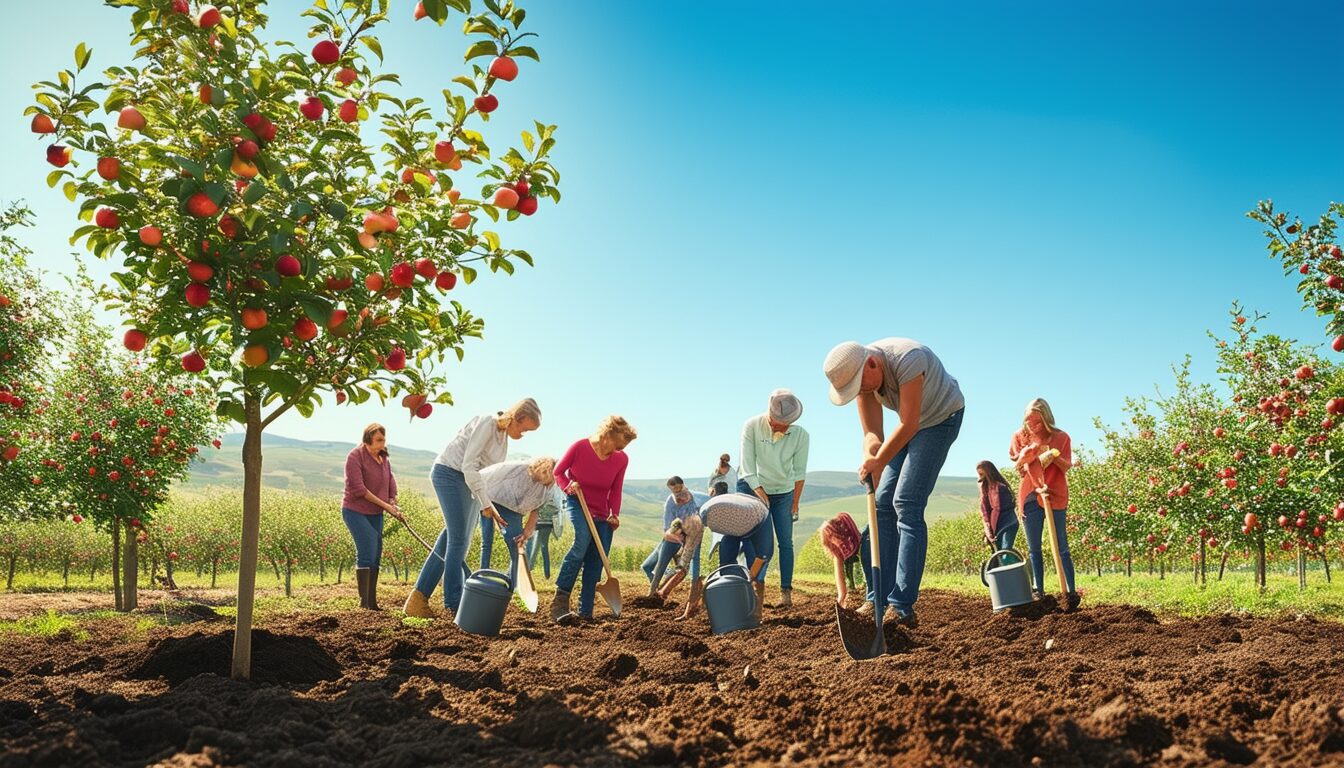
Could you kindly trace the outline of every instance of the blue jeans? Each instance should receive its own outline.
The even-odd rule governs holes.
[[[490,569],[493,547],[496,535],[495,524],[493,520],[487,517],[481,516],[479,525],[481,536],[480,561],[480,569]],[[495,511],[499,511],[497,506]]]
[[[1012,549],[1020,526],[1014,516],[1011,523],[1001,525],[994,538],[996,550],[1007,550]],[[1005,510],[1002,514],[1012,514]]]
[[[595,589],[603,574],[601,558],[576,496],[566,496],[565,505],[575,533],[575,538],[561,565],[556,582],[557,590],[571,593],[582,569],[582,578],[578,614],[584,617],[592,617]],[[605,552],[610,550],[613,531],[605,520],[593,520]]]
[[[1044,573],[1042,549],[1042,538],[1045,525],[1044,511],[1033,492],[1024,506],[1024,519],[1032,569],[1037,590],[1044,591]],[[1067,543],[1066,525],[1066,508],[1052,509],[1055,526],[1059,541],[1059,553],[1063,568],[1065,579],[1070,593],[1075,591],[1074,569]]]
[[[882,569],[882,589],[888,605],[894,606],[899,613],[911,613],[916,601],[924,570],[928,543],[928,530],[924,516],[928,501],[949,450],[959,434],[964,414],[964,407],[939,424],[920,429],[910,441],[892,460],[883,472],[876,491],[876,506]],[[868,600],[874,600],[868,535],[865,531],[861,545],[861,557],[868,584]]]
[[[768,516],[746,536],[740,537],[725,534],[719,545],[719,567],[737,562],[739,550],[745,555],[748,569],[754,564],[756,558],[763,558],[767,564],[774,554],[774,541],[771,520]],[[757,581],[764,583],[765,567],[763,566],[757,577]]]
[[[421,570],[415,588],[428,598],[441,580],[444,585],[444,605],[455,612],[460,601],[463,578],[462,567],[470,542],[474,515],[478,514],[477,505],[467,486],[462,472],[436,463],[431,472],[431,480],[444,516],[445,526],[436,540],[433,553],[429,554]]]
[[[545,578],[550,578],[550,571],[551,565],[550,560],[549,539],[553,531],[553,524],[542,523],[536,526],[534,536],[527,541],[526,548],[526,554],[529,569],[534,568],[537,552],[540,551],[543,561]]]
[[[356,549],[356,568],[378,568],[381,559],[384,516],[381,512],[375,515],[368,515],[342,507],[342,517],[353,538]]]
[[[522,514],[495,502],[493,506],[495,510],[505,521],[506,527],[502,534],[506,548],[510,556],[510,565],[508,573],[511,581],[516,584],[518,576],[518,549],[514,539],[522,534],[524,527],[524,519]],[[492,522],[492,531],[494,526]]]
[[[792,515],[793,491],[778,494],[767,494],[769,501],[769,517],[777,543],[781,584],[781,589],[791,589],[791,582],[794,566],[793,526]],[[737,491],[755,496],[754,490],[744,481],[738,480]],[[764,582],[768,565],[763,566],[758,578]],[[749,557],[748,564],[753,561]]]

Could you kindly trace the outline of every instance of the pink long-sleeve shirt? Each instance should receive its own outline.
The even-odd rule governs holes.
[[[343,506],[361,514],[370,515],[381,514],[385,511],[365,498],[365,490],[370,491],[377,497],[390,503],[395,503],[397,496],[397,485],[389,459],[385,458],[380,464],[362,444],[357,446],[348,454],[345,467],[345,488]]]
[[[557,464],[554,472],[557,484],[563,490],[572,482],[578,482],[589,510],[595,520],[605,520],[619,516],[625,471],[628,465],[628,456],[622,451],[616,451],[604,460],[598,457],[589,440],[586,438],[573,443]]]

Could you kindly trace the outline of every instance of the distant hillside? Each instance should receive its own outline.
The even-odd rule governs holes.
[[[330,495],[336,504],[343,490],[343,464],[352,443],[300,440],[264,434],[263,485],[319,495]],[[800,546],[828,518],[841,510],[850,513],[862,528],[868,509],[862,487],[852,472],[821,471],[808,473],[795,538]],[[624,543],[654,542],[660,537],[662,507],[667,495],[664,478],[650,480],[626,479],[621,532]],[[242,487],[241,434],[225,435],[221,451],[202,451],[206,462],[194,465],[185,490],[207,486]],[[979,493],[974,478],[942,476],[938,480],[925,517],[930,522],[954,516],[975,508]],[[437,453],[389,446],[400,487],[433,497],[428,475]],[[700,490],[706,486],[708,477],[685,478],[691,489]]]

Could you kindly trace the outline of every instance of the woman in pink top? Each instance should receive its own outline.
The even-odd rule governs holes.
[[[342,505],[342,516],[357,548],[355,575],[362,608],[378,610],[376,595],[382,548],[383,512],[405,522],[397,503],[397,486],[386,448],[386,432],[382,425],[374,423],[364,429],[361,443],[349,452],[345,466],[345,488]]]
[[[567,493],[566,506],[575,534],[575,539],[560,568],[556,583],[557,590],[551,608],[553,621],[568,613],[572,590],[581,568],[583,572],[578,612],[581,618],[592,618],[595,590],[602,573],[601,558],[575,494],[580,490],[592,516],[604,551],[610,551],[613,532],[618,527],[624,476],[628,463],[624,448],[638,435],[623,417],[608,416],[593,436],[574,443],[565,453],[555,468],[556,485]]]

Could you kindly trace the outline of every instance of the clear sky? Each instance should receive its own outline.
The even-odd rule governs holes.
[[[1264,329],[1313,342],[1324,341],[1323,323],[1306,312],[1244,213],[1265,197],[1312,219],[1340,194],[1344,116],[1338,60],[1344,7],[1334,3],[1167,2],[877,3],[851,6],[769,2],[630,3],[525,1],[543,63],[522,60],[519,79],[502,87],[488,135],[498,145],[537,119],[556,124],[563,201],[500,231],[539,260],[513,277],[488,276],[455,294],[486,320],[486,335],[448,375],[457,405],[408,426],[402,408],[326,406],[313,418],[285,417],[272,430],[290,437],[355,441],[367,421],[384,421],[392,444],[438,450],[467,418],[531,394],[542,406],[545,423],[514,450],[557,454],[612,412],[624,414],[641,432],[629,449],[632,477],[706,474],[721,451],[738,458],[740,426],[776,387],[791,387],[804,402],[813,469],[853,469],[860,459],[856,414],[829,404],[820,362],[835,342],[907,335],[929,345],[959,380],[968,401],[965,425],[943,474],[970,475],[978,459],[1006,462],[1007,443],[1027,400],[1045,396],[1076,443],[1095,443],[1094,416],[1116,422],[1124,398],[1171,381],[1170,365],[1193,353],[1200,378],[1215,377],[1209,328],[1222,330],[1233,298],[1272,314]],[[63,5],[58,24],[42,4],[6,4],[0,39],[5,167],[0,199],[25,198],[39,215],[30,242],[43,269],[68,273],[75,209],[42,183],[49,168],[22,115],[33,83],[68,65],[76,42],[91,44],[95,70],[129,61],[127,12],[79,0]],[[446,27],[410,22],[412,1],[393,0],[394,24],[383,33],[388,69],[401,73],[406,92],[433,95],[463,69],[459,18]],[[302,41],[298,0],[270,3],[277,37]]]

